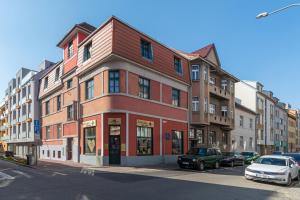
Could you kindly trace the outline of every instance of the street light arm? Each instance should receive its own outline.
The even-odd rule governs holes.
[[[277,13],[290,8],[293,7],[295,7],[300,6],[300,3],[293,3],[295,4],[291,4],[282,8],[276,10],[271,12],[263,12],[257,15],[256,17],[257,19],[261,19],[261,18],[269,16],[269,15]]]

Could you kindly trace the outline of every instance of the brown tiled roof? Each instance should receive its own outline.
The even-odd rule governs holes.
[[[192,54],[196,54],[199,55],[199,56],[204,58],[207,57],[211,49],[215,48],[214,44],[210,44],[193,52],[192,53]]]
[[[93,26],[85,22],[81,22],[83,23],[77,24],[77,25],[82,28],[88,30],[90,32],[94,32],[92,31],[96,30],[96,27]]]

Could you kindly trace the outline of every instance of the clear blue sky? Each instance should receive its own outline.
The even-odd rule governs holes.
[[[25,67],[35,69],[44,58],[53,61],[57,61],[62,58],[62,50],[56,47],[57,43],[74,24],[85,21],[97,27],[111,15],[115,15],[145,33],[171,47],[190,52],[213,42],[216,45],[223,68],[241,79],[256,80],[262,82],[267,90],[272,90],[282,101],[291,103],[295,107],[300,107],[300,94],[299,90],[300,82],[299,76],[300,58],[300,8],[292,8],[282,13],[271,16],[262,20],[256,20],[255,16],[262,11],[270,11],[296,1],[271,1],[255,0],[247,1],[233,0],[181,1],[169,0],[150,1],[146,2],[138,0],[117,0],[99,1],[85,0],[73,1],[53,0],[49,1],[31,0],[22,1],[12,0],[1,2],[0,11],[0,71],[0,91],[3,91],[3,97],[8,82],[15,74],[20,67]]]

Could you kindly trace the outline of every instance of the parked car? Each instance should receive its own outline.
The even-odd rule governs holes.
[[[187,167],[196,169],[201,170],[203,170],[208,167],[213,167],[219,169],[222,158],[222,155],[220,150],[215,148],[192,148],[186,155],[180,156],[179,155],[178,160],[177,162],[180,168],[185,168]]]
[[[298,164],[300,167],[300,153],[285,153],[284,156],[289,156],[293,158]]]
[[[257,160],[255,159],[259,158],[259,154],[257,152],[251,151],[245,151],[241,153],[242,157],[243,155],[245,159],[245,164],[251,164],[251,162]]]
[[[271,154],[274,155],[283,155],[285,153],[283,152],[279,151],[275,151]]]
[[[11,151],[5,151],[5,156],[8,157],[14,157],[14,153]]]
[[[244,155],[243,157],[240,153],[236,152],[224,152],[223,154],[222,152],[223,158],[221,162],[221,165],[224,166],[229,166],[233,167],[238,165],[242,165],[242,167],[245,163]]]
[[[249,166],[245,169],[245,178],[248,179],[264,181],[268,182],[272,182],[280,184],[290,185],[292,181],[292,179],[295,179],[300,180],[299,168],[298,164],[294,161],[292,157],[275,155],[268,155],[266,156],[262,156],[255,161]]]

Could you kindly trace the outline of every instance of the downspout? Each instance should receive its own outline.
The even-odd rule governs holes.
[[[81,148],[80,143],[81,145],[81,130],[80,125],[81,117],[80,100],[80,90],[79,77],[77,77],[77,128],[78,144],[78,163],[80,163]]]

